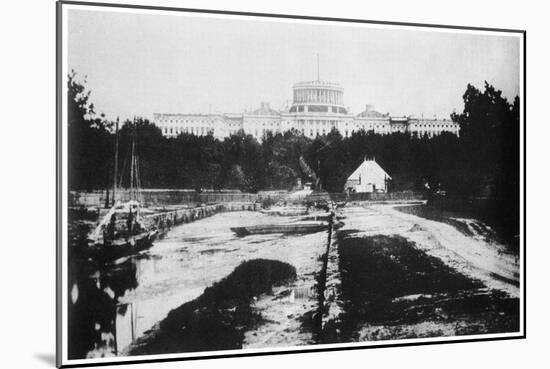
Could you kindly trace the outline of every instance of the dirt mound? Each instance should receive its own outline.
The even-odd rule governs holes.
[[[296,269],[291,265],[280,261],[261,259],[256,259],[244,262],[234,269],[232,273],[222,280],[205,289],[204,293],[196,299],[180,306],[169,313],[166,318],[134,343],[128,350],[129,355],[151,354],[236,349],[242,348],[244,331],[261,320],[260,316],[253,314],[250,304],[252,298],[264,293],[270,293],[273,286],[285,284],[296,279]]]

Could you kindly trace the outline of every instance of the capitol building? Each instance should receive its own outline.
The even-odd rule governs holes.
[[[269,131],[276,133],[282,133],[294,129],[308,137],[313,138],[327,134],[335,128],[345,137],[349,137],[352,133],[362,130],[382,134],[389,134],[395,132],[406,132],[415,133],[420,136],[426,135],[432,137],[446,131],[459,136],[459,124],[447,119],[408,117],[396,117],[375,111],[372,106],[366,105],[365,110],[358,114],[352,114],[344,104],[344,89],[338,84],[318,80],[314,81],[296,83],[293,87],[293,102],[289,109],[275,110],[266,102],[262,102],[259,108],[250,112],[215,114],[176,114],[154,113],[154,122],[161,130],[163,135],[169,137],[175,137],[182,133],[186,133],[201,136],[211,134],[217,138],[222,139],[236,133],[241,130],[259,140]]]

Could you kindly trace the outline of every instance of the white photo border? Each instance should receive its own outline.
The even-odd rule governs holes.
[[[101,3],[70,1],[58,1],[56,11],[56,39],[57,43],[56,84],[56,177],[57,181],[56,196],[57,204],[56,243],[56,320],[56,365],[63,368],[74,367],[202,359],[298,353],[404,346],[487,341],[526,338],[526,177],[526,34],[525,30],[455,26],[445,25],[390,22],[367,20],[331,18],[284,14],[272,14],[166,7],[111,3]],[[520,327],[519,332],[491,334],[394,340],[354,343],[322,344],[303,346],[199,352],[171,354],[134,356],[94,359],[68,360],[68,290],[67,286],[68,270],[67,250],[68,242],[66,234],[68,221],[66,205],[68,201],[67,154],[67,116],[64,110],[67,105],[67,95],[66,90],[68,74],[67,51],[67,29],[68,11],[72,9],[78,9],[113,12],[157,14],[188,17],[200,17],[251,20],[261,20],[273,22],[328,24],[334,26],[408,30],[432,32],[463,33],[517,37],[520,41],[519,55],[520,105],[520,254]]]

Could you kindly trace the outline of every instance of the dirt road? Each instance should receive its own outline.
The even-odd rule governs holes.
[[[430,255],[439,258],[447,265],[461,273],[483,282],[487,288],[496,289],[504,291],[513,297],[519,297],[519,261],[515,256],[505,252],[505,247],[493,240],[477,236],[467,236],[451,225],[444,223],[426,219],[399,211],[397,206],[383,205],[374,205],[366,208],[362,207],[346,208],[344,213],[347,215],[344,229],[357,230],[364,235],[399,235],[411,241],[420,249]]]

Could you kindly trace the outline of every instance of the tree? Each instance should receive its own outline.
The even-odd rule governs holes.
[[[500,218],[507,229],[519,235],[519,169],[520,165],[519,161],[520,139],[519,100],[517,96],[511,104],[502,96],[502,92],[485,82],[484,91],[479,90],[469,84],[463,96],[464,102],[464,111],[460,114],[453,114],[452,119],[460,124],[460,171],[462,175],[462,188],[466,189],[466,196],[475,194],[488,198],[495,205],[493,210],[494,216]]]
[[[84,189],[88,190],[105,188],[111,179],[109,176],[112,163],[113,153],[112,137],[109,133],[110,123],[106,121],[103,115],[97,116],[90,100],[91,91],[85,88],[86,79],[82,82],[77,81],[77,73],[72,70],[68,77],[67,91],[68,95],[67,117],[68,127],[68,180],[70,189]]]

